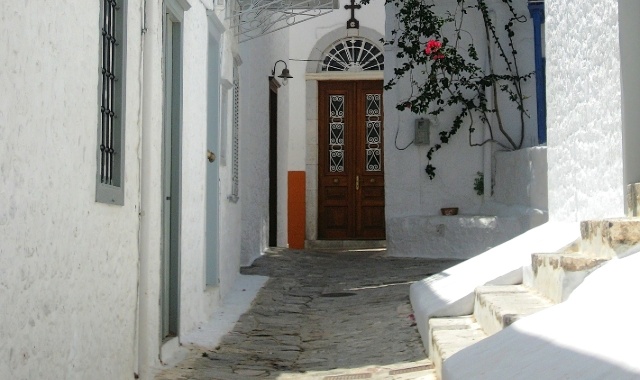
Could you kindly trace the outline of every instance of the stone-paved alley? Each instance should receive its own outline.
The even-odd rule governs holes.
[[[270,280],[258,294],[249,311],[242,315],[232,332],[226,335],[216,350],[193,349],[188,359],[157,375],[156,380],[191,379],[245,379],[258,378],[281,379],[358,379],[373,378],[396,379],[416,379],[428,372],[430,362],[426,360],[420,337],[414,323],[409,298],[409,284],[454,265],[457,261],[440,261],[412,258],[386,258],[383,251],[310,251],[276,250],[256,260],[252,266],[242,269],[242,274],[270,276]]]

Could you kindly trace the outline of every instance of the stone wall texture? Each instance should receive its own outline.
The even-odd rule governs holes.
[[[549,212],[551,220],[564,221],[577,221],[590,218],[618,216],[624,213],[624,190],[623,186],[621,95],[618,11],[618,2],[609,0],[581,0],[568,2],[559,0],[546,1],[546,41],[547,75],[549,193]]]

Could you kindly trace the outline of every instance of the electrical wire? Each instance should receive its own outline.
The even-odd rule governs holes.
[[[400,123],[398,123],[395,135],[395,141],[394,141],[396,149],[401,150],[401,151],[405,150],[411,146],[414,143],[415,139],[410,142],[409,144],[402,148],[398,146],[398,138],[400,127]]]

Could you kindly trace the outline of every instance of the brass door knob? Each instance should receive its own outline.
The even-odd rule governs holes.
[[[216,155],[210,150],[208,150],[207,153],[207,158],[210,163],[213,163],[215,161],[216,157]]]

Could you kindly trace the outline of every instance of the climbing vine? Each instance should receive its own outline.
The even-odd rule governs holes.
[[[397,57],[402,59],[403,63],[394,69],[394,75],[385,85],[385,90],[389,90],[403,79],[409,83],[411,90],[409,96],[401,100],[396,108],[401,111],[408,110],[418,114],[428,114],[436,116],[446,111],[452,112],[455,116],[449,128],[439,132],[439,141],[431,146],[427,153],[428,163],[425,170],[431,180],[435,177],[436,169],[432,163],[434,154],[448,144],[467,122],[469,146],[482,146],[488,143],[493,143],[506,150],[515,150],[521,148],[524,140],[525,118],[529,117],[524,105],[523,83],[533,76],[533,72],[522,74],[519,69],[518,52],[514,42],[516,24],[527,22],[527,17],[517,13],[512,0],[501,0],[501,6],[505,6],[508,15],[503,32],[498,32],[485,0],[456,0],[455,9],[436,14],[434,0],[386,0],[387,4],[396,6],[398,27],[392,30],[390,40],[382,42],[398,48]],[[507,94],[505,98],[519,111],[519,127],[516,133],[507,131],[500,102],[498,101],[499,93]],[[479,15],[484,23],[484,29],[480,35],[475,35],[465,28],[465,23],[471,15]],[[481,68],[478,51],[474,38],[481,38],[485,41],[482,45],[486,52],[486,69]],[[473,134],[479,126],[486,126],[489,134],[482,138]],[[452,30],[452,33],[443,33],[444,29]],[[370,0],[361,0],[365,5]]]

